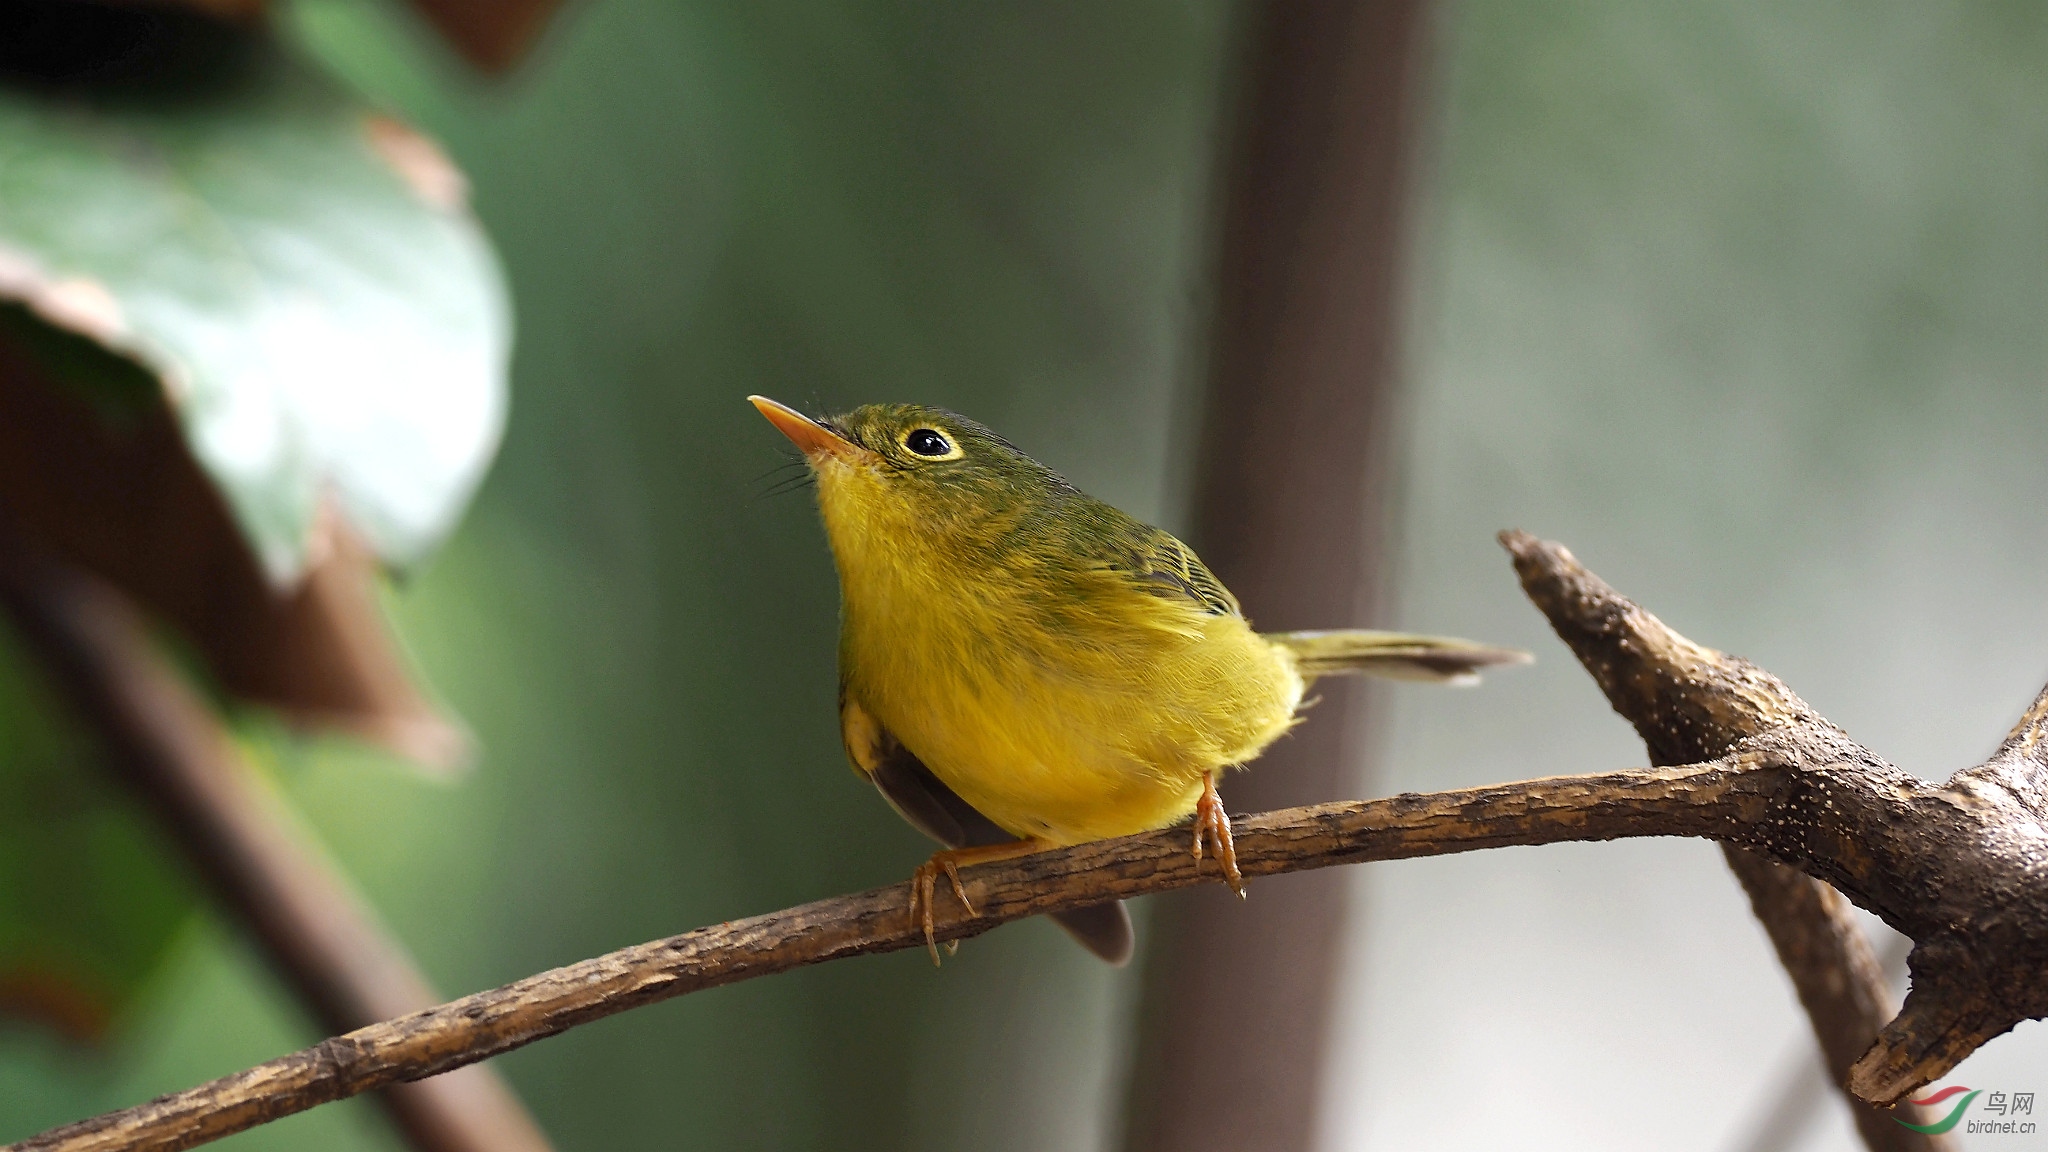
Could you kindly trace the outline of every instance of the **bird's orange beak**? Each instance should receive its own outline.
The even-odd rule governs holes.
[[[815,420],[788,406],[758,394],[747,397],[758,411],[809,458],[824,453],[850,461],[869,454],[867,450],[851,442]]]

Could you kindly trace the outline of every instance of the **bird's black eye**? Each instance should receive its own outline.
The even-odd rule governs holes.
[[[924,457],[943,457],[954,453],[954,448],[944,435],[933,429],[927,428],[919,428],[912,431],[905,437],[904,444],[912,452]]]

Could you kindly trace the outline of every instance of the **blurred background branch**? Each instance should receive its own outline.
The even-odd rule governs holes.
[[[1774,1090],[1754,1111],[1751,1125],[1727,1145],[1729,1152],[1785,1152],[1798,1146],[1815,1126],[1830,1098],[1839,1098],[1839,1085],[1844,1082],[1846,1067],[1838,1072],[1826,1055],[1818,1051],[1802,1036],[1787,1054],[1780,1057],[1784,1072],[1768,1080]],[[1880,961],[1889,985],[1895,989],[1904,985],[1906,973],[1905,960],[1912,941],[1902,936],[1893,936]]]
[[[1192,542],[1263,629],[1318,628],[1380,624],[1387,573],[1404,247],[1420,93],[1425,86],[1430,39],[1424,0],[1371,3],[1318,0],[1242,8],[1241,81],[1219,172],[1220,222],[1191,524]],[[1248,904],[1205,888],[1161,900],[1153,912],[1124,1139],[1129,1152],[1305,1152],[1315,1145],[1350,906],[1345,873],[1322,872],[1269,884]],[[1369,685],[1326,682],[1305,724],[1228,785],[1230,804],[1262,811],[1375,790],[1366,775]]]
[[[1848,901],[1826,883],[1737,847],[1723,845],[1730,866],[1749,895],[1758,920],[1763,923],[1812,1023],[1828,1083],[1844,1095],[1864,1144],[1874,1151],[1951,1148],[1953,1140],[1904,1128],[1890,1113],[1855,1098],[1848,1088],[1850,1068],[1869,1050],[1881,1027],[1897,1013],[1898,1005],[1861,925],[1854,918]]]
[[[150,808],[217,901],[252,933],[323,1032],[337,1034],[435,1005],[441,999],[349,882],[314,843],[286,802],[245,758],[213,712],[155,647],[140,616],[112,590],[32,550],[15,530],[0,527],[0,598],[27,648],[48,671],[72,712],[95,734],[111,764]],[[391,1086],[380,1097],[411,1146],[424,1152],[547,1152],[548,1143],[503,1082],[488,1069],[472,1068],[424,1082]]]

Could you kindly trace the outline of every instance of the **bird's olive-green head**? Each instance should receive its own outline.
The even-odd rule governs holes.
[[[1082,496],[1065,480],[981,424],[945,409],[907,404],[869,404],[835,416],[814,418],[763,397],[750,397],[755,406],[802,451],[817,476],[820,504],[836,551],[842,554],[891,537],[901,549],[920,550],[919,543],[949,547],[964,557],[1007,543],[1021,544],[1019,531]]]

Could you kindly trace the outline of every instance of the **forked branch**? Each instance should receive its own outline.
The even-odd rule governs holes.
[[[1931,784],[1891,765],[1817,714],[1780,681],[1747,661],[1692,644],[1583,568],[1563,547],[1514,531],[1502,536],[1528,594],[1649,747],[1654,763],[1749,757],[1776,766],[1786,790],[1741,829],[1713,836],[1834,887],[1916,943],[1909,959],[1913,987],[1904,1007],[1847,1071],[1847,1088],[1858,1099],[1889,1108],[2016,1023],[2048,1015],[2048,688],[1988,762],[1957,772],[1946,784]],[[1851,970],[1876,971],[1861,940],[1849,942],[1821,899],[1788,901],[1771,898],[1756,870],[1738,866],[1832,1057],[1842,1037],[1829,1032],[1882,998],[1852,989],[1844,996],[1821,987],[1832,980],[1859,983],[1857,972],[1804,965],[1785,948],[1787,939],[1831,937]]]
[[[2048,691],[1992,760],[1937,788],[1887,765],[1810,710],[1766,672],[1684,641],[1586,572],[1563,549],[1517,534],[1506,539],[1529,591],[1623,712],[1653,734],[1652,752],[1741,731],[1721,756],[1684,765],[1290,809],[1240,819],[1237,858],[1246,876],[1499,847],[1646,836],[1689,836],[1717,840],[1822,878],[1914,939],[1914,996],[1856,1065],[1850,1083],[1861,1098],[1888,1106],[1944,1072],[1986,1039],[2048,1010],[2048,898],[2044,898],[2043,749],[2048,737]],[[706,928],[599,957],[366,1028],[203,1086],[50,1132],[11,1147],[16,1152],[186,1148],[329,1101],[464,1066],[605,1016],[689,992],[847,956],[923,946],[900,884]],[[961,939],[1021,917],[1217,880],[1189,856],[1186,830],[1170,829],[963,870],[979,919],[941,900],[936,934]]]

